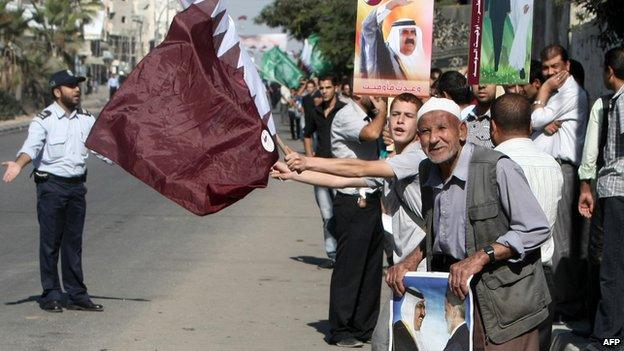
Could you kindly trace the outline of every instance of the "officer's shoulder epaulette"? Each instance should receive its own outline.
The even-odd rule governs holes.
[[[85,115],[92,117],[94,117],[93,114],[92,114],[87,110],[83,108],[79,108],[77,112],[78,114]]]
[[[48,110],[44,110],[35,116],[43,120],[48,117],[52,114],[52,112]]]

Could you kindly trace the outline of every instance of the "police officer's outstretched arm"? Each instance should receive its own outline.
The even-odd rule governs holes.
[[[15,161],[6,161],[1,164],[6,167],[6,170],[3,177],[3,181],[8,182],[6,183],[13,181],[20,173],[24,166],[25,166],[32,161],[29,155],[25,154],[26,153],[21,153]]]
[[[7,183],[12,181],[20,174],[21,170],[37,156],[43,147],[45,142],[47,133],[43,125],[43,121],[50,113],[41,113],[34,117],[29,127],[28,136],[15,161],[6,161],[1,164],[7,168],[2,179]]]

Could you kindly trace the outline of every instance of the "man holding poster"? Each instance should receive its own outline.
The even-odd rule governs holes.
[[[418,127],[421,146],[428,158],[420,163],[420,179],[423,213],[426,223],[426,249],[417,248],[412,254],[420,258],[425,251],[429,271],[449,272],[448,286],[458,298],[463,299],[472,291],[476,301],[475,308],[474,349],[490,351],[533,351],[539,349],[537,326],[547,318],[550,300],[540,259],[540,246],[549,236],[549,223],[533,194],[520,167],[501,153],[466,142],[467,134],[466,124],[460,120],[460,107],[451,100],[431,97],[418,112]],[[391,285],[397,297],[405,293],[404,280],[397,276]],[[500,113],[518,113],[512,107]]]

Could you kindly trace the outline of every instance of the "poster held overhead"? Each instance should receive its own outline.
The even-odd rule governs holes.
[[[433,0],[412,1],[408,0],[372,1],[359,0],[357,12],[354,75],[354,93],[361,95],[395,96],[405,92],[409,92],[419,96],[426,96],[429,92],[429,80],[431,64],[433,17]]]
[[[533,15],[533,0],[474,0],[472,4],[472,19],[470,39],[469,84],[496,84],[500,85],[513,84],[528,84],[530,71]]]

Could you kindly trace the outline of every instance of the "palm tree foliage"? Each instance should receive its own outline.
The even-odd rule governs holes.
[[[47,79],[53,71],[63,68],[74,68],[75,58],[84,41],[83,36],[83,26],[90,22],[102,5],[99,0],[24,0],[23,5],[11,0],[0,0],[0,90],[28,103],[40,106],[47,91]]]

